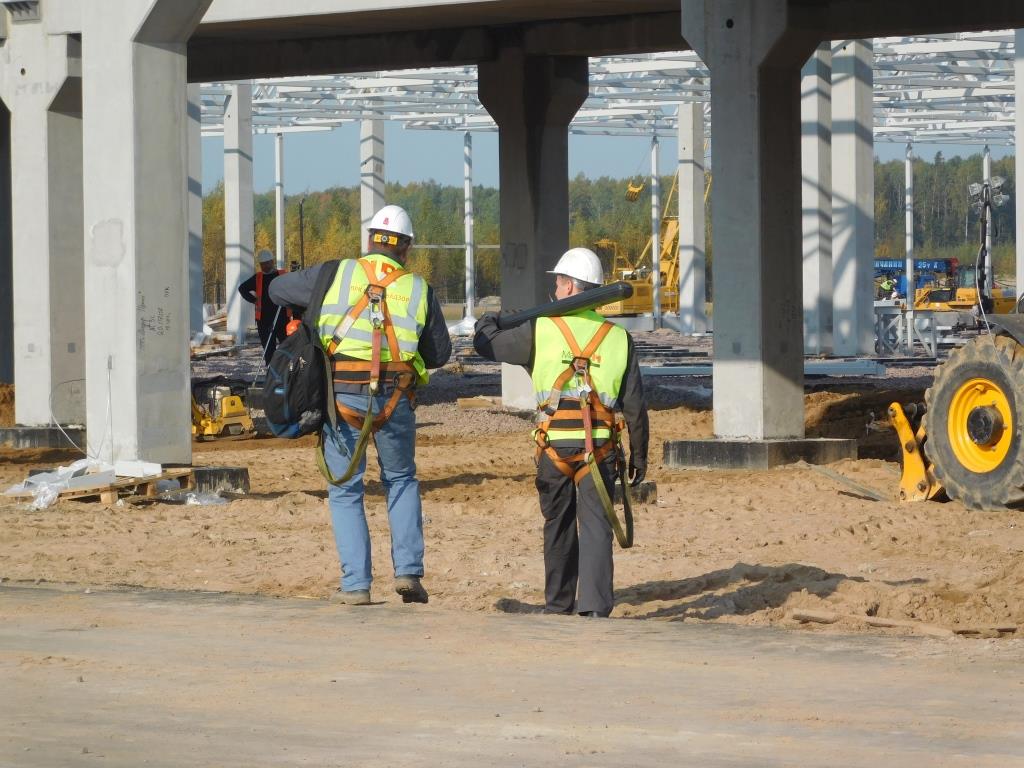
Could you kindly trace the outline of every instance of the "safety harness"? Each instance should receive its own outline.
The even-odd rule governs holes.
[[[557,378],[551,389],[547,402],[540,406],[538,415],[543,421],[532,433],[537,444],[535,458],[538,463],[545,454],[560,473],[571,479],[577,487],[590,474],[605,513],[621,548],[630,548],[633,543],[633,525],[632,500],[626,476],[626,464],[621,444],[621,433],[624,426],[623,420],[602,402],[594,387],[590,372],[591,360],[602,342],[614,326],[605,320],[585,348],[581,349],[571,330],[562,317],[550,317],[567,342],[573,357],[569,365]],[[598,466],[610,453],[614,453],[616,474],[622,487],[625,526],[619,521]],[[562,458],[551,444],[551,433],[561,429],[578,431],[581,427],[584,432],[584,451],[575,455]],[[600,447],[594,448],[594,428],[607,428],[609,437]],[[575,382],[574,395],[562,391],[571,380]]]
[[[348,467],[341,477],[335,477],[327,465],[323,449],[323,430],[318,443],[317,462],[321,472],[330,484],[341,485],[352,477],[363,458],[370,436],[380,430],[392,415],[402,395],[409,399],[411,408],[415,408],[417,375],[413,364],[401,359],[400,347],[386,300],[386,288],[408,272],[399,268],[378,281],[374,268],[367,261],[358,260],[369,281],[360,299],[350,307],[327,347],[328,358],[333,359],[333,384],[367,384],[368,392],[365,414],[349,408],[335,400],[337,414],[355,429],[360,430]],[[338,348],[360,316],[368,307],[371,330],[371,359],[367,361],[354,359],[334,360]],[[373,399],[379,393],[382,376],[391,378],[392,394],[383,408],[375,417],[373,413]],[[381,361],[382,341],[386,338],[391,361]]]

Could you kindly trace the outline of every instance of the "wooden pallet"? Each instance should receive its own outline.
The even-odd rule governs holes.
[[[68,489],[59,493],[58,500],[81,500],[98,496],[103,504],[115,504],[123,491],[131,496],[140,496],[152,499],[158,495],[158,482],[165,480],[177,480],[182,488],[188,489],[194,487],[194,476],[191,468],[168,469],[157,476],[142,478],[129,477],[116,480],[115,482],[92,486],[86,485]],[[33,495],[30,491],[14,495],[28,497]]]

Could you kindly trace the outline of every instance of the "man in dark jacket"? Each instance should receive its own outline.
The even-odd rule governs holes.
[[[268,249],[260,250],[258,258],[260,270],[254,275],[240,285],[238,291],[244,300],[255,305],[255,313],[258,333],[264,352],[265,361],[269,363],[279,341],[283,340],[288,319],[288,312],[274,303],[270,296],[269,287],[272,281],[282,274],[283,270],[276,269],[274,256]]]
[[[370,538],[363,507],[365,455],[355,456],[368,409],[382,420],[373,432],[387,500],[396,591],[405,602],[426,603],[429,596],[422,584],[424,548],[419,484],[415,474],[415,388],[427,384],[428,370],[442,367],[451,355],[451,342],[437,297],[424,279],[404,269],[414,232],[406,211],[390,204],[376,213],[369,227],[368,255],[342,261],[319,309],[317,328],[323,346],[333,363],[335,404],[338,412],[337,429],[324,424],[324,457],[329,473],[338,479],[329,485],[329,504],[342,573],[341,587],[331,600],[349,605],[369,605],[372,574]],[[270,288],[275,303],[305,310],[309,305],[322,265],[279,277]],[[375,367],[379,369],[379,380],[373,381]]]
[[[543,318],[506,330],[499,329],[495,314],[484,314],[475,328],[474,349],[485,358],[525,367],[531,375],[541,423],[534,435],[538,446],[537,486],[544,521],[545,612],[607,617],[614,606],[613,587],[612,525],[595,481],[603,483],[609,498],[613,498],[616,471],[617,413],[621,413],[628,428],[630,449],[628,481],[637,486],[646,474],[649,428],[641,376],[632,337],[620,327],[611,325],[591,309],[555,318]],[[604,278],[598,257],[586,248],[573,248],[563,255],[554,269],[557,299],[563,299],[600,286]],[[601,478],[595,477],[594,468],[599,468]]]

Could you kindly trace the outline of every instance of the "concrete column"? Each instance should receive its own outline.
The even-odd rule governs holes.
[[[682,0],[683,35],[710,68],[712,109],[714,117],[713,152],[714,186],[712,196],[715,258],[714,407],[714,430],[719,438],[802,438],[804,431],[800,237],[800,68],[818,44],[788,27],[788,3],[784,0]]]
[[[12,27],[4,53],[2,94],[11,111],[12,248],[13,324],[17,423],[32,427],[56,422],[82,424],[85,420],[85,347],[83,275],[82,122],[81,46],[77,39],[62,35],[48,36],[42,24],[20,24]]]
[[[656,329],[661,327],[661,266],[660,262],[661,248],[660,242],[661,212],[659,162],[659,144],[657,135],[652,136],[651,153],[651,237],[652,285],[652,313],[653,325]]]
[[[836,355],[874,355],[873,264],[874,259],[873,118],[873,53],[871,40],[839,41],[833,49],[832,92],[833,118],[833,198],[834,350]]]
[[[991,206],[984,209],[987,222],[985,244],[986,253],[984,266],[985,272],[985,291],[991,297],[994,285],[992,246],[992,237],[993,223]],[[991,149],[986,144],[983,154],[983,182],[991,190],[992,173],[991,168]]]
[[[374,214],[386,204],[385,195],[385,157],[384,120],[363,120],[361,124],[360,145],[360,193],[362,232],[361,245],[362,253],[366,252],[368,241],[368,226]]]
[[[905,167],[905,250],[906,260],[905,264],[906,284],[906,351],[908,355],[913,354],[914,322],[914,304],[916,280],[914,268],[914,187],[913,151],[912,144],[908,143],[906,150]]]
[[[276,133],[275,138],[275,241],[277,266],[280,270],[288,266],[285,252],[285,207],[284,184],[284,133]]]
[[[1016,293],[1019,300],[1024,294],[1024,194],[1020,194],[1024,184],[1019,180],[1024,179],[1024,29],[1016,29],[1015,34],[1015,106],[1017,104],[1015,122],[1015,181],[1017,188],[1014,195],[1016,210],[1016,247]]]
[[[473,184],[473,173],[472,134],[467,131],[464,136],[464,227],[465,249],[465,304],[464,319],[474,319],[475,283],[474,223]]]
[[[829,354],[832,348],[833,298],[832,229],[832,163],[831,46],[827,43],[820,46],[802,69],[801,106],[801,136],[802,184],[804,353],[811,355]]]
[[[244,344],[246,330],[255,322],[253,305],[243,300],[238,291],[239,285],[256,270],[254,252],[253,144],[252,123],[252,83],[232,83],[224,118],[225,264],[225,299],[227,311],[227,332],[235,335],[237,345]]]
[[[188,151],[189,167],[188,190],[189,266],[189,319],[190,333],[195,334],[202,331],[204,324],[203,309],[204,295],[203,228],[202,147],[201,122],[201,105],[200,84],[188,84]]]
[[[568,125],[588,94],[587,57],[527,56],[519,46],[506,45],[496,60],[479,63],[479,98],[499,127],[500,227],[502,262],[502,305],[504,309],[527,308],[545,302],[552,287],[551,275],[545,274],[568,247],[569,226],[568,201]]]
[[[520,45],[506,43],[496,59],[478,64],[478,91],[481,102],[499,126],[500,228],[502,268],[502,309],[524,309],[545,302],[552,287],[552,276],[545,273],[568,247],[569,231],[568,170],[568,125],[588,95],[588,61],[586,57],[529,56]],[[502,395],[505,406],[532,409],[535,404],[529,377],[522,368],[504,365],[502,375]]]
[[[91,450],[104,459],[191,463],[188,340],[188,254],[186,42],[211,0],[89,0],[83,12],[83,127],[86,330],[87,339],[87,428]]]
[[[0,383],[14,384],[14,341],[12,259],[11,177],[11,154],[10,113],[5,104],[0,101]]]
[[[679,309],[680,331],[689,334],[706,332],[708,328],[706,310],[706,259],[705,224],[704,107],[702,103],[681,103],[678,112],[678,149],[679,171],[678,194],[679,250]]]

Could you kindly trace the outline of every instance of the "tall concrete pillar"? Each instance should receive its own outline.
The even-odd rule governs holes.
[[[905,161],[905,264],[906,286],[906,310],[905,317],[906,323],[905,348],[907,355],[912,355],[914,351],[914,306],[916,279],[914,268],[914,183],[913,152],[912,144],[908,143],[906,148]]]
[[[527,56],[521,47],[509,44],[502,48],[497,59],[479,64],[479,98],[499,127],[500,223],[502,270],[502,305],[504,309],[527,308],[545,301],[552,287],[551,275],[545,274],[568,247],[569,225],[568,176],[568,125],[588,95],[588,63],[586,57]]]
[[[191,462],[188,341],[188,197],[186,42],[212,0],[89,0],[83,12],[83,129],[86,329],[87,428],[91,450],[102,458],[184,463]]]
[[[189,264],[189,325],[191,335],[202,331],[204,324],[203,310],[204,296],[203,231],[202,143],[201,130],[201,105],[200,84],[188,84],[188,157],[189,161],[188,194]]]
[[[1015,103],[1016,107],[1015,128],[1015,182],[1017,186],[1015,191],[1016,221],[1015,243],[1016,257],[1015,269],[1016,277],[1016,293],[1019,300],[1024,294],[1024,194],[1020,194],[1024,187],[1024,147],[1024,29],[1016,29],[1015,34]]]
[[[651,153],[651,243],[652,281],[652,316],[653,326],[656,330],[662,326],[662,308],[661,299],[662,287],[660,258],[661,254],[660,232],[661,228],[661,207],[659,161],[659,144],[657,135],[652,136]]]
[[[82,424],[85,420],[85,347],[83,275],[82,116],[81,46],[76,38],[62,35],[48,36],[41,24],[20,24],[12,27],[4,53],[2,94],[11,111],[12,244],[13,324],[17,423],[32,427],[56,422]]]
[[[825,42],[802,68],[801,107],[801,150],[803,179],[802,188],[804,353],[812,355],[828,354],[832,348],[833,301],[832,226],[832,164],[831,45]]]
[[[475,313],[474,303],[475,299],[475,255],[474,232],[473,171],[472,135],[468,130],[464,137],[464,228],[465,250],[465,305],[464,318],[468,320],[474,319]]]
[[[287,266],[285,250],[285,207],[284,184],[284,133],[276,133],[275,138],[275,239],[276,261],[279,270]]]
[[[552,289],[552,275],[545,274],[568,247],[569,231],[568,171],[568,125],[589,94],[587,57],[528,56],[518,44],[506,42],[496,59],[478,64],[478,91],[480,100],[499,127],[500,229],[502,269],[502,309],[529,308],[545,301]],[[522,368],[502,365],[502,397],[504,406],[531,409],[536,406],[529,377]]]
[[[873,62],[873,49],[871,40],[838,41],[833,49],[832,90],[833,120],[833,238],[834,316],[833,337],[835,354],[848,356],[874,354],[873,264],[874,255]]]
[[[984,213],[987,225],[986,230],[985,246],[986,256],[983,266],[985,271],[985,288],[987,295],[991,296],[994,286],[992,243],[993,221],[991,208],[985,208]],[[983,181],[990,189],[992,180],[990,147],[986,144],[983,154]]]
[[[705,132],[703,103],[681,103],[678,110],[678,143],[679,179],[678,183],[679,263],[679,310],[680,332],[688,334],[707,332],[706,294],[705,183],[704,142]]]
[[[386,204],[385,195],[385,155],[384,120],[363,120],[361,124],[360,143],[360,194],[362,227],[361,232],[361,250],[365,254],[368,242],[368,226],[374,214]]]
[[[14,384],[14,342],[12,258],[11,179],[11,158],[10,113],[5,104],[0,101],[0,384]]]
[[[800,69],[817,44],[788,26],[788,3],[784,0],[682,0],[682,34],[710,68],[713,124],[713,209],[715,290],[714,341],[714,430],[717,437],[754,439],[801,438],[804,433],[800,234]]]
[[[246,331],[254,322],[254,306],[243,300],[238,291],[239,285],[256,270],[254,254],[253,142],[252,125],[252,83],[232,83],[224,118],[224,183],[225,205],[225,299],[227,311],[227,332],[235,335],[237,345],[244,344]]]

